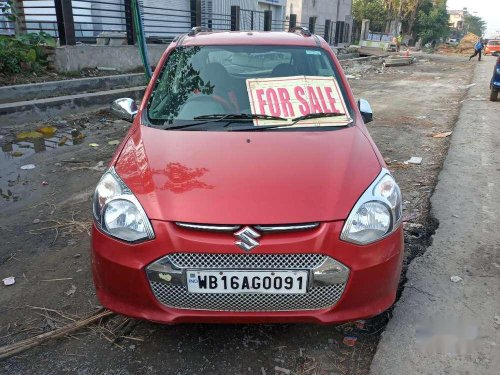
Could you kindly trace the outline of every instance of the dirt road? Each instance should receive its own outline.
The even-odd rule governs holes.
[[[452,139],[452,143],[432,199],[433,213],[440,223],[432,245],[425,254],[412,263],[407,274],[408,284],[394,310],[394,316],[383,335],[372,368],[372,374],[394,375],[399,374],[498,374],[500,367],[499,331],[500,319],[500,235],[498,231],[500,220],[498,209],[500,205],[499,188],[500,183],[499,170],[500,157],[498,153],[500,138],[498,131],[500,115],[500,102],[489,102],[488,89],[495,58],[486,56],[476,67],[473,82],[475,86],[471,88],[463,104]]]
[[[116,146],[107,142],[121,139],[128,128],[128,123],[111,119],[108,114],[79,115],[48,124],[59,128],[50,140],[31,142],[11,142],[20,128],[12,129],[1,123],[0,186],[0,278],[15,276],[16,282],[12,287],[0,286],[0,345],[55,328],[98,307],[91,280],[88,231],[91,221],[90,198],[93,189]],[[67,338],[51,342],[0,363],[0,372],[11,374],[107,373],[236,374],[274,374],[276,366],[298,373],[317,374],[366,374],[381,333],[389,316],[389,311],[359,327],[349,324],[341,326],[285,325],[197,325],[163,326],[137,321],[124,322],[123,318],[117,317]],[[355,95],[369,100],[375,112],[375,121],[369,125],[373,137],[401,185],[404,197],[406,262],[424,252],[437,223],[429,217],[429,201],[449,142],[448,138],[432,138],[433,134],[451,130],[470,80],[472,65],[456,57],[424,57],[414,66],[387,69],[383,72],[372,69],[359,79],[351,79]],[[359,339],[354,347],[347,347],[341,342],[345,335],[355,335]],[[80,144],[71,145],[73,127],[85,135]],[[422,165],[403,164],[413,156],[423,157]],[[28,124],[24,130],[34,130],[43,124]],[[36,168],[24,170],[19,167],[33,163]],[[55,311],[40,310],[34,307],[50,308]]]

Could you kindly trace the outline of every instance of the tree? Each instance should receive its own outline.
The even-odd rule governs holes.
[[[359,30],[361,26],[361,21],[364,19],[370,19],[370,26],[371,30],[376,31],[381,31],[384,29],[386,21],[386,10],[384,4],[384,0],[354,0],[353,5],[353,15],[358,25]]]
[[[421,37],[426,42],[443,37],[449,36],[448,19],[448,15],[446,9],[446,0],[354,0],[353,5],[353,14],[359,25],[364,18],[370,19],[371,30],[384,30],[388,33],[395,34],[396,30],[390,30],[389,25],[397,26],[401,22],[405,33],[411,35],[414,40],[416,36]],[[477,25],[477,20],[471,20],[471,25]]]
[[[415,27],[415,31],[418,37],[421,37],[424,44],[431,41],[446,37],[449,35],[448,19],[449,17],[446,8],[446,0],[434,0],[434,3],[430,0],[424,0],[421,10],[418,13]]]
[[[413,40],[415,38],[415,34],[414,30],[415,24],[417,20],[418,11],[420,10],[423,0],[407,0],[407,3],[405,4],[403,18],[403,23],[406,28],[407,33],[411,35]]]
[[[486,22],[480,17],[475,16],[468,14],[466,14],[464,18],[464,29],[465,33],[471,32],[479,36],[483,35],[486,29]]]
[[[16,17],[15,11],[14,9],[12,0],[0,0],[0,15],[2,15],[6,17],[9,21],[15,21]]]

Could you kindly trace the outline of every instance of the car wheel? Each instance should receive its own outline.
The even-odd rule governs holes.
[[[490,95],[490,101],[497,101],[498,97],[498,91],[493,88],[491,88]]]

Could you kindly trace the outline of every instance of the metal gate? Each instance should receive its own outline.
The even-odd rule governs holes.
[[[264,31],[264,12],[252,10],[240,9],[240,30],[247,30]]]

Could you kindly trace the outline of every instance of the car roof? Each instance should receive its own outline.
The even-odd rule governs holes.
[[[298,46],[319,47],[322,43],[326,43],[323,39],[315,35],[306,35],[296,32],[278,32],[240,31],[234,32],[229,31],[225,32],[199,32],[195,34],[188,34],[178,39],[178,43],[187,46],[218,45],[283,45]]]

